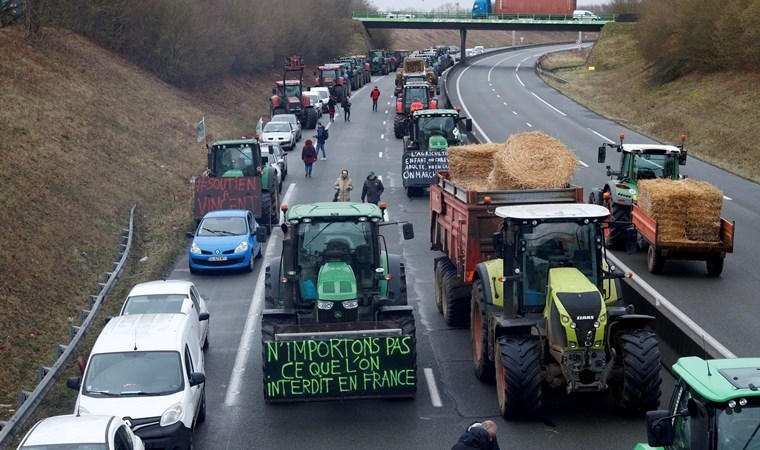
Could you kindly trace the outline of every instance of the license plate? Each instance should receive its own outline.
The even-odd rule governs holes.
[[[209,261],[225,261],[228,259],[227,256],[211,256],[210,258],[209,256]]]

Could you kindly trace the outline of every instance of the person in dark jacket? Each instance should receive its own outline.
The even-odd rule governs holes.
[[[307,139],[304,144],[302,151],[302,159],[305,165],[305,177],[310,178],[312,174],[312,166],[314,162],[318,160],[318,155],[316,150],[311,139]]]
[[[459,441],[461,443],[471,439],[472,431],[479,428],[485,430],[488,434],[488,445],[484,448],[488,450],[500,450],[496,434],[497,434],[497,424],[491,420],[486,420],[482,422],[474,422],[468,426],[464,433],[460,436]]]
[[[366,201],[373,204],[377,205],[380,201],[380,197],[384,190],[384,187],[381,180],[376,176],[374,172],[370,172],[366,179],[363,186],[361,197],[362,202]]]
[[[341,102],[341,106],[343,110],[344,117],[344,121],[346,122],[350,122],[351,102],[348,96],[349,95],[345,95],[342,100]]]
[[[326,128],[322,125],[321,121],[317,121],[316,134],[314,137],[317,139],[317,147],[316,145],[317,155],[318,155],[321,149],[322,155],[322,160],[326,160],[325,143],[327,137]]]
[[[377,86],[375,86],[373,90],[370,93],[370,97],[372,100],[372,105],[373,111],[377,111],[377,108],[378,100],[380,96],[380,92]]]
[[[330,122],[334,122],[335,110],[336,105],[336,101],[335,97],[331,95],[328,101],[328,112],[330,120]]]
[[[489,449],[490,437],[488,431],[481,427],[473,427],[462,435],[459,440],[450,450],[465,450],[478,449],[487,450]]]

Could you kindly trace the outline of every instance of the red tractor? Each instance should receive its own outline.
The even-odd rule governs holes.
[[[345,81],[343,76],[342,67],[340,64],[326,64],[318,67],[318,72],[314,72],[315,77],[315,86],[324,87],[328,87],[331,95],[336,97],[341,102],[345,93],[350,96],[350,86]]]
[[[397,97],[396,104],[396,115],[394,119],[394,134],[396,138],[403,138],[409,131],[410,120],[413,112],[420,109],[437,109],[437,98],[432,95],[434,91],[429,83],[420,81],[406,83]]]
[[[295,114],[299,119],[303,128],[310,129],[316,128],[318,113],[310,103],[308,96],[305,96],[302,81],[304,67],[301,56],[291,56],[286,59],[282,81],[277,81],[276,86],[272,91],[273,94],[270,100],[270,117],[279,114]],[[293,78],[288,79],[289,75],[298,73],[298,79]]]

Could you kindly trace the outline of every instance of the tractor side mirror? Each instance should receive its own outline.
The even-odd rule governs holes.
[[[266,242],[267,238],[267,230],[265,226],[259,226],[256,230],[256,236],[257,242],[262,243]]]
[[[502,234],[500,232],[492,233],[492,244],[494,249],[494,253],[499,257],[504,254],[504,243]]]
[[[606,147],[607,146],[603,145],[598,148],[598,163],[604,163],[606,159]]]
[[[675,432],[673,425],[672,418],[667,410],[658,410],[646,412],[647,436],[649,446],[654,447],[665,447],[673,445]]]
[[[686,164],[687,156],[687,151],[683,149],[682,149],[680,155],[679,153],[678,161],[679,165],[683,166]]]
[[[406,223],[402,225],[402,232],[404,240],[409,240],[414,238],[414,233],[413,224],[411,223]]]
[[[638,243],[638,233],[635,227],[631,226],[626,231],[626,250],[628,254],[632,254],[636,252]]]
[[[472,119],[469,118],[465,120],[465,129],[467,132],[471,132],[472,130],[473,122],[472,124]]]

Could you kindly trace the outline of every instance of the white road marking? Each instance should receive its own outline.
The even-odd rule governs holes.
[[[504,105],[507,106],[507,102],[503,102]]]
[[[500,98],[500,95],[498,94],[495,95],[497,96],[495,97]]]
[[[729,197],[724,195],[723,197],[726,201],[727,200],[731,201],[733,199]]]
[[[381,152],[383,151],[379,152],[379,158],[382,158],[383,156],[383,152]]]
[[[525,87],[525,85],[520,78],[518,74],[515,74],[516,77],[518,81],[522,86],[523,87]]]
[[[563,116],[567,116],[567,115],[558,109],[541,98],[538,95],[531,91],[530,93],[536,98]]]
[[[519,114],[517,112],[513,110],[512,113],[515,115]]]
[[[381,134],[380,139],[383,140],[384,138],[384,134]]]
[[[384,120],[383,123],[384,127],[387,123],[387,121]],[[386,112],[387,114],[387,111]]]
[[[428,387],[431,399],[431,402],[434,407],[442,407],[442,403],[441,399],[433,372],[431,368],[423,368],[424,374]]]
[[[587,128],[589,131],[605,140],[610,143],[614,143],[615,142],[611,140],[605,136],[597,132],[590,128]]]
[[[241,391],[244,373],[252,350],[254,333],[260,314],[260,308],[262,300],[264,296],[264,283],[265,281],[264,270],[260,270],[258,276],[256,286],[250,304],[243,333],[241,337],[235,361],[228,386],[224,404],[227,406],[234,406],[237,404]],[[261,261],[261,265],[262,269],[270,263],[275,247],[275,233],[279,234],[282,233],[279,228],[275,228],[267,240],[268,242],[265,254]],[[291,183],[280,203],[287,204],[296,187],[296,183]]]
[[[526,122],[526,124],[527,126],[532,128],[533,127],[530,123]]]
[[[535,57],[535,55],[530,55],[532,56],[529,56],[525,58],[521,61],[521,63],[526,61],[530,59]]]
[[[589,166],[587,164],[580,160],[578,160],[579,161],[577,162],[583,166],[588,168]]]

